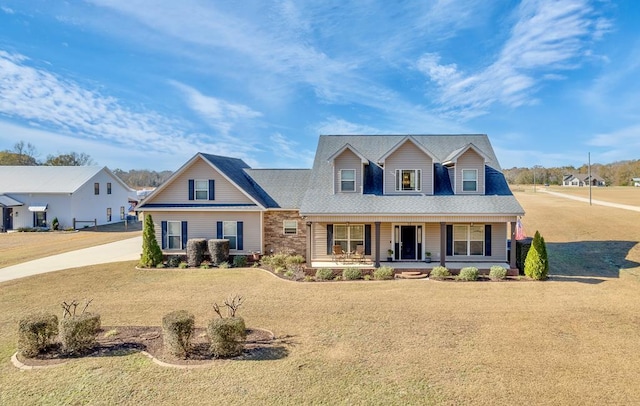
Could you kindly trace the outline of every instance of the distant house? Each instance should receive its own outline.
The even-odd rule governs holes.
[[[35,227],[49,228],[54,217],[58,219],[61,228],[75,227],[80,228],[93,224],[100,225],[118,222],[124,220],[129,206],[129,197],[136,193],[106,167],[92,166],[0,166],[0,207],[2,211],[2,220],[0,224],[2,231]]]
[[[309,264],[330,263],[337,246],[349,254],[361,249],[376,267],[389,256],[393,261],[413,262],[424,261],[428,253],[443,265],[448,262],[493,264],[507,262],[507,240],[516,238],[516,220],[525,213],[510,191],[487,135],[350,135],[320,136],[313,169],[252,169],[240,159],[197,153],[139,205],[136,210],[152,214],[157,237],[165,254],[184,254],[188,238],[221,238],[230,240],[230,255],[244,255],[257,251],[267,253],[285,250],[303,255]],[[515,269],[515,255],[511,255],[509,267]]]
[[[601,186],[605,186],[605,180],[597,175],[592,175],[590,178],[588,174],[566,174],[563,178],[562,186],[577,187],[589,186],[591,182],[591,186],[595,186],[599,187]]]
[[[632,182],[634,182],[634,186],[636,187],[640,187],[640,178],[632,178]]]

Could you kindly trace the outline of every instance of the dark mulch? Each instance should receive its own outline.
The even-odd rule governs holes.
[[[195,365],[212,363],[215,359],[210,353],[205,328],[196,328],[192,342],[193,346],[188,358],[184,359],[175,357],[163,348],[162,327],[146,326],[114,326],[112,327],[103,327],[98,334],[97,345],[89,353],[79,356],[62,354],[60,345],[56,344],[34,358],[26,358],[18,354],[19,361],[29,366],[44,366],[62,363],[70,359],[89,357],[110,357],[123,356],[142,351],[146,351],[157,359],[170,364],[183,365]],[[242,354],[230,359],[237,360],[269,360],[285,358],[288,354],[288,345],[292,344],[289,337],[276,338],[269,331],[261,329],[247,329],[247,337],[245,341],[245,348]]]

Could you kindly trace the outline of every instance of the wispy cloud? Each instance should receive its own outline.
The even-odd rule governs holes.
[[[453,63],[442,63],[440,55],[433,53],[424,54],[416,63],[417,68],[436,84],[441,95],[437,98],[444,112],[464,118],[469,118],[487,113],[490,106],[496,102],[512,107],[536,103],[535,94],[542,80],[557,80],[561,78],[557,72],[578,68],[591,43],[602,36],[611,26],[606,20],[598,16],[587,0],[525,0],[514,13],[515,23],[510,32],[510,36],[493,63],[479,71],[466,73]]]
[[[326,120],[313,126],[314,132],[321,135],[337,135],[360,134],[380,134],[385,133],[385,131],[363,124],[350,122],[338,117],[328,117]]]
[[[14,14],[15,12],[14,10],[8,7],[4,6],[0,6],[0,10],[7,14]]]
[[[268,148],[275,158],[274,165],[281,167],[311,167],[313,162],[314,155],[314,151],[302,148],[299,142],[289,138],[280,133],[274,133],[269,138]]]

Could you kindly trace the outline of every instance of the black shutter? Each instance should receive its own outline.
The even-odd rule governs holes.
[[[194,181],[193,179],[189,179],[188,182],[188,200],[194,200],[195,192],[195,186]]]
[[[327,224],[327,255],[331,255],[333,252],[333,224]]]
[[[364,229],[364,254],[367,255],[371,255],[371,225],[369,224],[365,224]]]
[[[162,240],[161,245],[162,249],[166,249],[167,241],[167,221],[162,221],[161,224],[161,232]]]
[[[448,256],[452,256],[453,254],[453,225],[446,225],[446,255]]]
[[[492,255],[491,250],[491,225],[485,225],[485,256],[490,256]]]
[[[237,249],[239,250],[243,250],[243,223],[242,221],[238,221],[237,224]]]
[[[218,221],[217,224],[217,231],[216,238],[218,239],[222,239],[223,237],[223,223],[222,221]]]
[[[182,249],[186,249],[188,236],[187,229],[187,221],[183,221],[181,222],[182,234]]]
[[[215,180],[213,179],[209,179],[209,200],[215,200]]]

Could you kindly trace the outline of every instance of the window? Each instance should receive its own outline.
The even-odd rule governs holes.
[[[237,249],[237,221],[223,221],[223,239],[229,239],[229,249],[233,249],[233,250]]]
[[[402,170],[398,169],[396,172],[396,191],[421,191],[421,170]]]
[[[44,211],[36,211],[38,212],[34,212],[34,227],[46,227],[46,212]],[[17,217],[17,213],[16,211],[16,215]]]
[[[364,245],[364,225],[348,225],[345,224],[341,225],[334,225],[334,245],[341,245],[344,252],[355,252],[358,245]]]
[[[112,194],[112,185],[109,181],[109,183],[107,183],[107,193],[108,195]]]
[[[355,175],[356,171],[352,169],[344,169],[340,171],[340,184],[342,192],[354,192],[356,188],[355,183]]]
[[[122,206],[120,208],[120,220],[125,220],[125,208],[126,207]]]
[[[453,255],[477,255],[481,256],[484,255],[484,225],[454,225],[453,230],[454,250]]]
[[[181,236],[182,228],[182,223],[179,221],[167,221],[167,245],[168,249],[182,249],[181,243],[182,241],[182,234]]]
[[[97,183],[94,183],[94,193],[95,195],[99,195],[100,194],[100,190],[99,183],[95,182]]]
[[[462,174],[463,186],[462,190],[466,192],[477,191],[477,170],[462,170]]]
[[[195,200],[208,200],[209,198],[209,189],[208,191],[209,181],[207,180],[195,180]]]
[[[295,220],[284,220],[283,223],[283,227],[284,233],[285,235],[290,234],[297,234],[297,221]]]
[[[111,222],[112,216],[112,212],[111,208],[107,208],[107,222]]]

